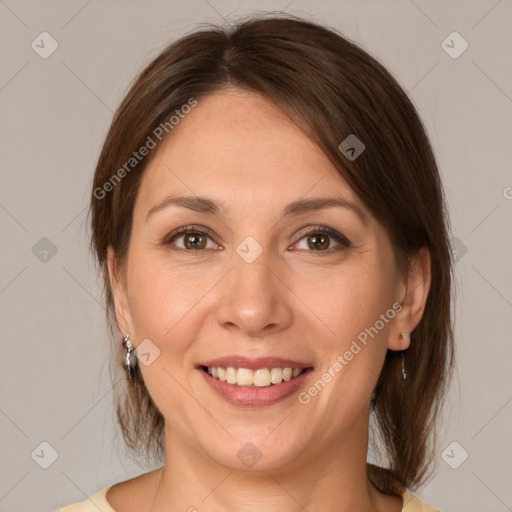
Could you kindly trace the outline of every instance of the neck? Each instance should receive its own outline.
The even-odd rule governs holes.
[[[170,510],[180,510],[192,512],[223,512],[230,510],[253,512],[264,510],[278,510],[282,512],[305,510],[312,512],[360,512],[401,511],[403,499],[383,495],[368,481],[366,469],[367,440],[367,421],[362,425],[360,421],[354,423],[351,435],[343,436],[343,441],[335,443],[314,443],[292,462],[284,466],[259,470],[238,470],[227,468],[215,462],[196,446],[185,443],[166,427],[165,434],[165,464],[161,471],[160,481],[150,512],[162,512]]]

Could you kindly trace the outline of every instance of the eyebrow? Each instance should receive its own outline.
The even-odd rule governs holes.
[[[317,197],[319,198],[300,199],[289,204],[284,209],[280,219],[290,216],[295,216],[331,207],[342,207],[352,211],[361,219],[364,224],[368,224],[368,217],[358,205],[343,198],[339,197]],[[220,205],[213,200],[206,197],[196,196],[168,196],[162,201],[150,209],[146,215],[146,222],[154,214],[171,206],[177,206],[189,209],[195,211],[215,215],[219,215],[221,210]]]

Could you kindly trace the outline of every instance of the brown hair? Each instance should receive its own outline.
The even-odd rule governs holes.
[[[209,25],[178,40],[161,52],[138,76],[115,114],[96,168],[90,205],[92,233],[91,245],[103,274],[107,317],[112,334],[115,316],[106,263],[107,248],[113,246],[118,266],[123,269],[130,240],[133,207],[142,175],[155,150],[127,169],[126,164],[170,116],[193,98],[200,102],[205,95],[228,88],[237,88],[258,93],[280,107],[323,150],[335,168],[386,229],[392,242],[398,269],[405,274],[409,271],[409,260],[424,246],[431,253],[431,286],[423,317],[411,336],[411,346],[406,352],[407,380],[401,381],[400,359],[397,352],[388,351],[372,400],[371,411],[375,426],[371,431],[379,465],[368,464],[369,478],[386,494],[400,494],[406,487],[413,490],[430,477],[435,445],[433,434],[454,359],[451,301],[452,267],[448,221],[438,169],[425,130],[411,101],[386,69],[357,45],[325,26],[288,15],[266,14],[239,21],[230,28]],[[164,418],[151,399],[138,369],[131,383],[123,374],[124,390],[116,393],[117,416],[126,445],[139,460],[162,462]],[[351,133],[365,144],[365,151],[352,162],[337,147]],[[115,336],[112,367],[118,378],[124,370],[119,336]],[[124,166],[125,171],[113,182],[114,175]]]

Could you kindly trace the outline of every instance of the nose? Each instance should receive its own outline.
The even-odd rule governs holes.
[[[293,320],[293,310],[290,304],[293,295],[287,286],[284,277],[283,272],[272,258],[268,251],[264,251],[250,264],[237,254],[233,254],[233,267],[224,280],[217,310],[217,320],[220,326],[228,330],[236,331],[248,337],[264,337],[289,327]]]

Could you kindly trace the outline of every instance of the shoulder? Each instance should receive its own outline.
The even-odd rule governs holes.
[[[98,512],[99,509],[102,512],[115,512],[113,508],[110,505],[106,498],[106,495],[110,487],[101,490],[92,495],[84,501],[77,502],[60,509],[56,512]]]
[[[438,509],[422,501],[405,487],[401,482],[396,479],[391,472],[387,469],[371,463],[367,463],[367,470],[370,480],[375,487],[383,492],[382,489],[396,489],[395,495],[400,495],[402,492],[403,504],[402,512],[440,512]]]
[[[417,497],[408,491],[403,493],[403,507],[402,512],[440,512],[439,510],[428,504],[422,501]]]
[[[145,508],[145,504],[149,502],[154,495],[158,486],[162,468],[160,468],[108,487],[97,492],[85,500],[78,502],[57,510],[57,512],[116,512],[116,510],[131,511],[138,511]]]

